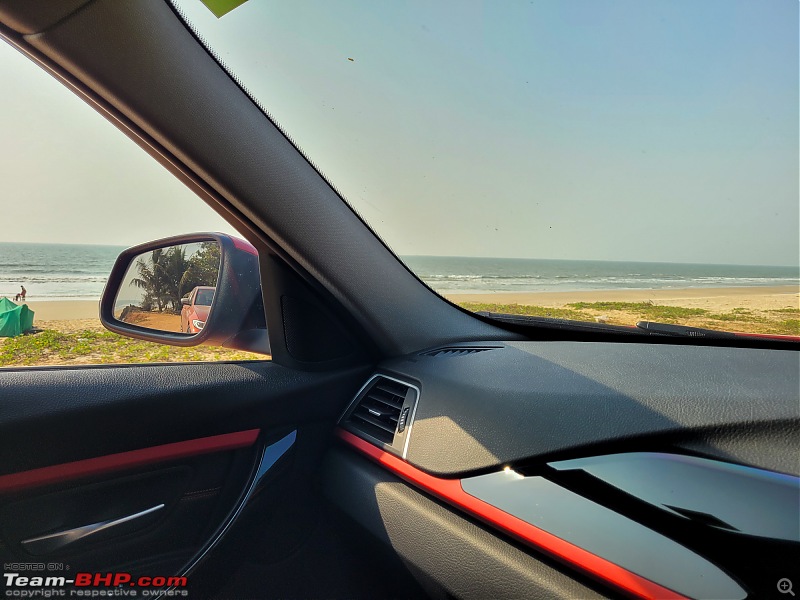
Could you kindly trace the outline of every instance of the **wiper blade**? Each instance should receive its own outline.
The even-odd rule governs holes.
[[[646,321],[639,321],[636,325],[637,328],[644,330],[656,335],[698,338],[721,339],[729,339],[738,337],[735,333],[724,331],[713,330],[681,325],[670,324]]]

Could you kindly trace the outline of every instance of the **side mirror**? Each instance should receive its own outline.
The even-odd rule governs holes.
[[[125,336],[176,346],[212,345],[266,354],[270,353],[261,289],[257,250],[245,241],[222,234],[203,233],[168,238],[136,246],[122,252],[115,263],[102,296],[100,310],[101,321],[107,329]],[[194,290],[195,300],[193,305],[188,301]]]

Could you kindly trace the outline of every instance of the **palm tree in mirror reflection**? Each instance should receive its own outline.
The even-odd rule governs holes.
[[[136,262],[138,277],[132,280],[133,284],[144,290],[144,296],[140,306],[144,310],[152,310],[156,309],[160,312],[168,311],[176,313],[180,312],[181,284],[189,267],[184,246],[173,246],[165,249],[157,249],[152,251],[149,257],[145,256],[140,257]]]

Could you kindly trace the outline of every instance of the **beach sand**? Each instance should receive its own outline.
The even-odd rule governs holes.
[[[689,288],[685,289],[581,291],[571,292],[547,292],[489,293],[468,294],[448,293],[446,297],[456,303],[466,302],[532,305],[555,308],[578,302],[652,302],[659,305],[706,309],[713,312],[726,312],[736,308],[744,308],[752,310],[776,310],[789,308],[800,309],[800,289],[795,286],[776,286],[772,287]]]
[[[763,311],[800,308],[800,289],[795,286],[775,286],[769,287],[694,288],[688,289],[630,290],[559,292],[482,293],[474,294],[447,293],[446,297],[456,303],[468,302],[533,305],[545,307],[561,307],[574,302],[650,302],[660,305],[705,309],[714,312],[728,312],[735,308]],[[32,301],[27,304],[35,313],[35,325],[42,328],[43,322],[70,321],[99,324],[99,303],[95,301]],[[58,329],[62,329],[66,324],[60,323]]]
[[[27,303],[30,309],[34,311],[34,327],[38,329],[50,329],[60,331],[64,333],[72,333],[85,330],[96,331],[101,331],[105,330],[99,319],[99,301],[32,301]]]
[[[680,289],[584,291],[580,292],[446,294],[456,304],[472,303],[469,308],[476,311],[487,310],[630,326],[643,319],[679,323],[696,327],[765,334],[800,335],[800,289],[796,286],[774,287],[706,288]],[[27,304],[35,313],[33,335],[14,338],[0,338],[0,366],[16,366],[150,362],[170,362],[269,359],[260,355],[206,346],[179,348],[107,334],[99,319],[99,303],[95,301],[32,301]],[[633,303],[628,305],[586,306],[567,306],[579,302]],[[37,342],[38,333],[51,331]],[[177,316],[153,315],[176,320]]]
[[[27,302],[28,307],[35,312],[35,320],[54,320],[99,319],[99,301],[85,301],[77,300],[75,301],[31,301]]]
[[[513,293],[447,294],[451,301],[471,310],[528,315],[631,326],[640,321],[653,321],[679,324],[701,328],[748,333],[788,335],[800,336],[800,289],[796,286],[775,286],[771,287],[750,287],[591,291],[544,293]]]
[[[65,332],[71,332],[83,329],[97,330],[102,328],[99,318],[99,301],[33,301],[27,303],[30,309],[34,311],[34,326],[41,329],[54,329]],[[144,313],[134,322],[142,326],[176,332],[180,332],[180,316],[171,314]]]

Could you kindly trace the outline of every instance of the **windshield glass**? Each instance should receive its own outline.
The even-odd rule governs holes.
[[[798,173],[798,3],[790,2],[755,3],[749,0],[679,0],[515,1],[299,2],[271,3],[249,0],[218,18],[200,1],[181,0],[174,3],[202,39],[364,219],[427,285],[468,310],[540,316],[629,325],[644,320],[746,332],[800,335]]]

